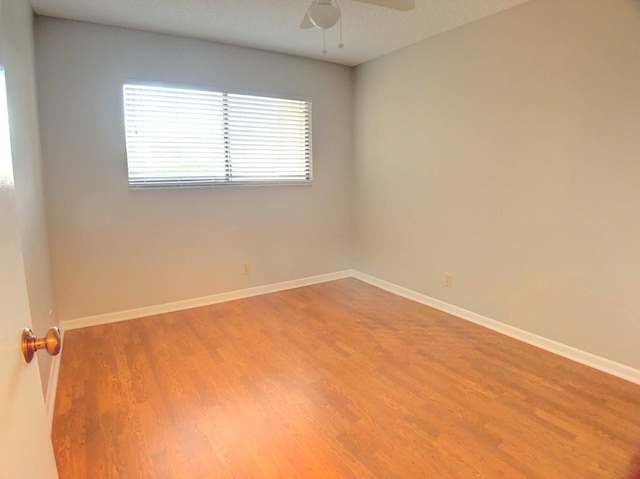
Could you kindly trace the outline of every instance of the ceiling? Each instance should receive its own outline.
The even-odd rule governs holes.
[[[527,0],[416,0],[416,8],[408,12],[401,12],[348,0],[338,0],[343,15],[343,49],[339,49],[339,26],[326,31],[326,55],[322,55],[323,45],[323,32],[317,29],[302,30],[298,27],[312,0],[30,0],[36,14],[197,38],[290,54],[352,66],[362,63],[418,41],[526,2]]]

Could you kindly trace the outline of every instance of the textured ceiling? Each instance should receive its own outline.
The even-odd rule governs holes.
[[[401,12],[348,0],[337,0],[343,12],[343,49],[339,49],[339,27],[328,30],[326,36],[327,54],[323,56],[323,33],[317,29],[302,30],[298,27],[312,0],[30,0],[34,10],[38,14],[198,38],[302,56],[353,66],[385,54],[423,39],[523,3],[529,0],[416,0],[416,8],[408,12]]]

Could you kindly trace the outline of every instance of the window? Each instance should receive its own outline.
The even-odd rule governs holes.
[[[13,173],[11,144],[8,104],[4,65],[0,65],[0,190],[13,190],[14,177]]]
[[[312,182],[311,149],[311,103],[306,101],[197,90],[171,88],[134,84],[124,84],[123,89],[129,187],[184,186],[231,184],[297,183]]]

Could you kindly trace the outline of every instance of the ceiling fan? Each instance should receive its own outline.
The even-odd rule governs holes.
[[[299,27],[305,29],[314,27],[325,30],[331,28],[340,20],[341,12],[339,7],[330,0],[314,0],[308,9]],[[352,0],[362,3],[374,5],[402,11],[407,11],[415,8],[415,0]]]

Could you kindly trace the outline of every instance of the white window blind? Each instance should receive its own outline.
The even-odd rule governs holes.
[[[222,184],[289,183],[311,182],[312,177],[311,136],[311,102],[305,101],[219,92],[182,89],[133,84],[124,84],[123,89],[128,172],[130,187],[215,185]]]

